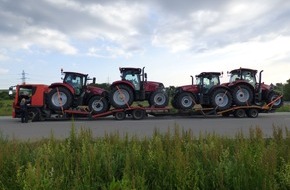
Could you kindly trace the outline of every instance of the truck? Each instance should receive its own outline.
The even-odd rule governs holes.
[[[93,114],[98,114],[106,112],[110,109],[109,99],[109,95],[107,91],[92,85],[87,84],[90,79],[87,74],[84,74],[76,72],[65,72],[61,71],[64,77],[62,82],[53,83],[49,85],[41,84],[24,84],[13,86],[9,88],[9,94],[14,96],[13,107],[13,111],[12,115],[15,119],[21,117],[21,112],[19,104],[22,98],[29,99],[28,114],[30,120],[34,121],[43,120],[54,117],[63,117],[66,110],[73,109],[80,107],[84,107]],[[95,79],[93,79],[93,84],[95,83]]]
[[[62,86],[58,84],[49,85],[39,84],[28,84],[18,85],[14,87],[15,93],[13,104],[13,111],[12,116],[15,118],[20,118],[21,114],[19,103],[22,98],[30,98],[31,102],[28,108],[28,113],[30,121],[37,121],[55,119],[63,119],[80,118],[95,119],[112,116],[117,120],[122,120],[128,117],[132,118],[136,120],[140,120],[147,116],[196,116],[196,115],[205,117],[212,116],[220,116],[227,117],[233,115],[234,117],[241,118],[247,117],[254,118],[258,117],[259,113],[275,112],[275,104],[282,100],[282,95],[277,96],[267,103],[254,105],[237,105],[233,103],[229,88],[220,84],[219,78],[222,73],[214,72],[203,72],[196,76],[196,84],[193,83],[193,76],[192,79],[192,84],[183,86],[177,87],[172,100],[172,107],[168,106],[157,106],[154,104],[149,104],[149,106],[135,105],[129,105],[128,103],[120,108],[113,107],[109,109],[107,108],[101,112],[94,112],[88,104],[73,104],[73,106],[62,108],[56,110],[50,105],[51,103],[49,100],[53,99],[61,105],[65,105],[67,98],[62,98],[61,92],[65,94],[64,97],[66,96],[65,91],[57,90],[52,94],[52,87],[57,88],[61,88]],[[64,79],[64,82],[68,82],[67,77],[73,73],[69,73]],[[79,97],[75,97],[73,102],[77,102]],[[85,98],[86,91],[81,93]],[[10,88],[9,93],[12,94],[12,88]],[[102,98],[107,99],[104,95]],[[145,73],[141,71],[140,73]]]

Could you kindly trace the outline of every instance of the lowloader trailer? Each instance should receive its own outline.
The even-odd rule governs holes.
[[[75,117],[73,118],[85,117],[91,119],[97,119],[112,116],[117,120],[123,120],[127,118],[131,118],[135,120],[139,120],[143,119],[148,116],[153,116],[157,117],[164,116],[193,116],[191,117],[198,116],[208,117],[215,116],[228,117],[232,115],[237,118],[243,118],[245,117],[254,118],[258,117],[259,113],[267,113],[275,111],[272,107],[275,102],[279,100],[283,96],[280,96],[268,104],[261,106],[256,105],[242,106],[234,106],[229,108],[225,110],[219,111],[215,108],[203,108],[200,104],[196,104],[192,109],[184,110],[177,110],[169,107],[161,108],[151,107],[133,106],[121,109],[112,109],[106,112],[99,114],[92,114],[84,107],[76,109],[65,110],[64,118],[70,118]]]

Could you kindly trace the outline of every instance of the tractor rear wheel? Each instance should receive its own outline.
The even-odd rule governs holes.
[[[183,92],[179,94],[176,99],[176,103],[180,109],[190,109],[194,106],[195,102],[195,99],[193,95],[187,92]]]
[[[89,108],[89,109],[92,113],[93,114],[99,114],[105,112],[109,110],[109,105],[107,99],[104,97],[99,96],[95,96],[90,99],[88,104]]]
[[[171,101],[171,103],[172,107],[176,109],[180,109],[177,105],[176,100],[176,96],[174,96]]]
[[[253,100],[253,92],[250,87],[249,87],[246,85],[237,85],[233,90],[233,99],[235,104],[239,106],[250,105],[252,104]]]
[[[110,101],[113,107],[118,108],[126,108],[129,106],[131,106],[134,100],[134,95],[132,91],[128,86],[124,85],[118,85],[113,87],[110,93]]]
[[[272,107],[274,108],[278,108],[282,106],[283,104],[283,100],[281,96],[281,98],[277,100],[277,99],[280,95],[276,92],[272,91],[268,94],[267,101],[266,99],[267,104],[272,103],[270,102],[276,101],[274,102]]]
[[[156,90],[158,91],[153,92],[151,96],[150,95],[149,104],[150,106],[154,106],[160,108],[165,107],[167,106],[169,102],[169,98],[165,91],[160,90]]]
[[[211,96],[211,105],[218,110],[224,110],[229,109],[232,103],[232,97],[229,91],[225,89],[222,88],[218,88],[214,90]]]
[[[49,107],[53,110],[58,111],[65,110],[71,107],[72,103],[72,94],[65,88],[61,87],[57,87],[52,89],[51,90],[48,94],[48,101],[47,103]]]

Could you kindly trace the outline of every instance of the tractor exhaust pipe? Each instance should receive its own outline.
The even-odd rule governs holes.
[[[194,77],[191,75],[190,74],[192,85],[194,84]]]
[[[257,92],[258,92],[258,100],[261,101],[262,97],[262,91],[261,86],[262,78],[262,74],[263,70],[262,69],[259,73],[259,80]]]

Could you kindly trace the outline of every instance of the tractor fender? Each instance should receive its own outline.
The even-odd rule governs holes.
[[[239,82],[233,83],[229,83],[228,87],[231,91],[237,86],[241,85],[245,85],[249,87],[252,91],[254,94],[255,90],[254,87],[250,84],[247,82],[241,81]]]
[[[116,81],[111,84],[110,89],[111,89],[116,86],[121,85],[125,85],[129,86],[132,90],[134,93],[135,89],[134,91],[134,86],[131,82],[124,80],[118,80],[120,81]]]
[[[208,94],[212,94],[216,89],[224,89],[228,91],[229,92],[231,92],[230,88],[226,86],[222,85],[216,85],[218,86],[213,86],[208,92]]]
[[[72,95],[75,94],[75,91],[73,87],[67,84],[63,83],[52,83],[49,87],[50,89],[58,87],[63,87],[69,90]]]

